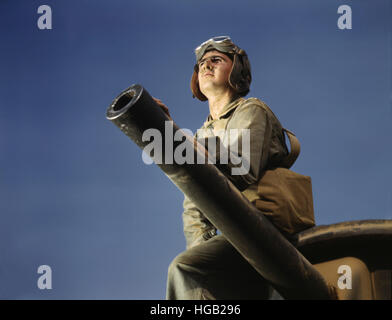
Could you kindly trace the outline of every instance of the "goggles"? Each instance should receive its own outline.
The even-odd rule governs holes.
[[[205,52],[207,48],[212,47],[218,50],[223,52],[232,53],[236,52],[237,46],[236,47],[229,36],[218,36],[216,37],[210,38],[210,39],[204,42],[195,49],[195,51],[197,62],[201,59]]]
[[[225,41],[230,41],[231,43],[231,38],[228,36],[219,36],[211,38],[210,39],[204,42],[199,46],[195,49],[196,55],[197,53],[197,52],[201,50],[203,46],[207,46],[208,44],[212,44],[217,43],[217,44],[221,43]]]

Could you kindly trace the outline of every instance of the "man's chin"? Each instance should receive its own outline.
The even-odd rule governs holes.
[[[213,82],[208,82],[210,83],[206,83],[203,87],[198,86],[200,87],[200,91],[206,96],[211,93],[213,94],[215,93],[224,91],[229,88],[227,85],[218,84]]]
[[[205,90],[207,93],[212,91],[212,92],[217,90],[221,90],[223,86],[218,84],[213,81],[206,81],[204,84],[203,88],[200,87],[201,91],[202,90],[203,95]]]

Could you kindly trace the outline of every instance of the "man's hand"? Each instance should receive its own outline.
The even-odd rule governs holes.
[[[171,116],[170,115],[168,107],[159,99],[153,97],[153,100],[157,103],[159,107],[161,107],[164,112],[168,115],[171,120],[172,120]]]

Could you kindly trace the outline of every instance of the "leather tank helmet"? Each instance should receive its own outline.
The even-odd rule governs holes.
[[[195,49],[196,62],[191,80],[191,89],[194,97],[196,97],[202,101],[206,101],[207,99],[200,90],[198,79],[198,73],[199,69],[198,64],[206,52],[216,50],[228,56],[233,62],[231,71],[229,77],[229,84],[239,96],[244,96],[250,91],[251,77],[251,72],[250,63],[247,55],[245,51],[234,44],[228,36],[220,36],[209,39]]]

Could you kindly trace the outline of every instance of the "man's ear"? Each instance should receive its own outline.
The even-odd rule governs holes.
[[[251,84],[250,66],[248,61],[247,56],[243,56],[235,53],[233,61],[233,66],[229,76],[229,83],[232,88],[240,95],[244,96],[249,92],[250,82]]]

